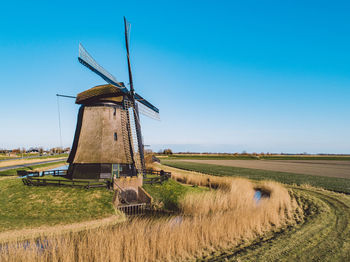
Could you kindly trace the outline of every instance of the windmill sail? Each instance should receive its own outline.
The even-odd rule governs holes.
[[[78,58],[79,62],[97,74],[101,77],[107,82],[116,86],[120,88],[122,92],[127,93],[129,93],[127,89],[122,83],[118,82],[116,78],[101,66],[96,62],[93,58],[86,50],[81,43],[80,45],[79,43],[79,56]]]
[[[156,120],[160,120],[160,116],[159,113],[148,107],[136,100],[136,105],[137,103],[139,113],[143,115],[153,119]]]
[[[134,104],[130,101],[128,100],[124,100],[124,106],[125,110],[127,110],[129,128],[129,134],[131,145],[132,159],[138,172],[139,173],[143,173],[145,166],[144,168],[144,163],[143,158],[144,160],[143,149],[143,142],[139,132],[140,128],[139,116],[137,115]]]

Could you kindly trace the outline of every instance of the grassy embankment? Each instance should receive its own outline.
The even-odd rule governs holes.
[[[16,170],[43,170],[58,166],[66,163],[66,161],[60,161],[58,162],[35,165],[8,170],[0,172],[0,176],[4,176],[0,181],[0,220],[0,232],[17,229],[32,228],[43,226],[49,226],[61,224],[67,224],[103,218],[116,213],[112,203],[113,193],[103,188],[86,190],[81,188],[59,187],[32,187],[24,186],[21,179],[15,177],[10,178],[17,175]],[[64,179],[59,177],[47,176],[43,178],[54,179]]]
[[[62,187],[32,187],[24,186],[21,179],[14,178],[0,180],[0,231],[5,231],[14,229],[31,228],[42,226],[47,226],[61,224],[66,224],[106,217],[116,213],[112,203],[113,193],[104,189],[93,189],[87,190],[78,188]]]
[[[156,204],[167,210],[171,211],[175,211],[179,210],[179,203],[184,196],[189,193],[197,193],[204,192],[209,189],[205,187],[196,187],[184,185],[178,183],[171,179],[161,184],[163,185],[157,184],[152,184],[154,185],[146,184],[142,187],[151,195]]]
[[[206,164],[186,162],[176,161],[170,161],[162,159],[162,164],[173,167],[218,176],[243,177],[255,180],[271,180],[291,185],[302,185],[307,184],[316,187],[320,187],[329,190],[344,193],[350,194],[350,179],[329,177],[309,175],[291,173],[272,171],[254,169],[234,167]]]

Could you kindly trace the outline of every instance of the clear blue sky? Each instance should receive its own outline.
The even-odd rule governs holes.
[[[59,138],[56,93],[74,95],[104,81],[77,62],[78,45],[81,41],[94,58],[121,81],[127,82],[127,71],[123,38],[123,15],[131,22],[131,51],[135,89],[161,109],[161,122],[142,118],[142,125],[145,144],[150,144],[155,151],[168,145],[177,151],[181,151],[268,152],[350,153],[350,5],[348,1],[117,1],[6,1],[0,5],[0,75],[1,101],[0,148],[39,146],[50,147],[59,145]],[[61,98],[63,146],[71,146],[75,129],[78,106],[71,100]]]

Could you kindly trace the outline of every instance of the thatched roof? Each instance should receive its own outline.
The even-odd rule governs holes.
[[[107,85],[102,85],[96,86],[92,88],[82,92],[77,95],[76,102],[77,104],[81,104],[90,103],[91,101],[100,100],[101,98],[118,97],[123,96],[124,94],[118,87],[110,84],[105,84]]]

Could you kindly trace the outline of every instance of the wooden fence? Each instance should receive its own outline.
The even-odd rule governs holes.
[[[42,171],[41,174],[37,171],[30,171],[22,170],[18,170],[17,173],[18,176],[21,177],[41,177],[49,175],[56,176],[66,176],[67,174],[67,170],[56,170]]]
[[[41,176],[51,175],[54,176],[66,176],[67,174],[67,170],[52,170],[48,171],[42,171]]]
[[[165,181],[166,181],[171,177],[171,173],[169,172],[164,172],[163,170],[159,171],[150,169],[151,170],[146,170],[146,175],[143,179],[143,184],[161,184]],[[147,175],[154,175],[151,177],[147,177]]]
[[[40,176],[40,172],[36,171],[31,171],[21,170],[17,170],[17,175],[20,177],[25,177],[29,176],[38,177]]]
[[[171,173],[169,172],[165,172],[164,170],[160,170],[146,169],[145,172],[146,175],[161,175],[159,176],[164,175],[171,175]]]
[[[31,186],[62,186],[77,187],[81,187],[87,189],[92,188],[105,187],[109,187],[108,183],[104,182],[98,182],[82,180],[70,180],[54,179],[50,179],[34,177],[27,177],[22,179],[24,185]]]

